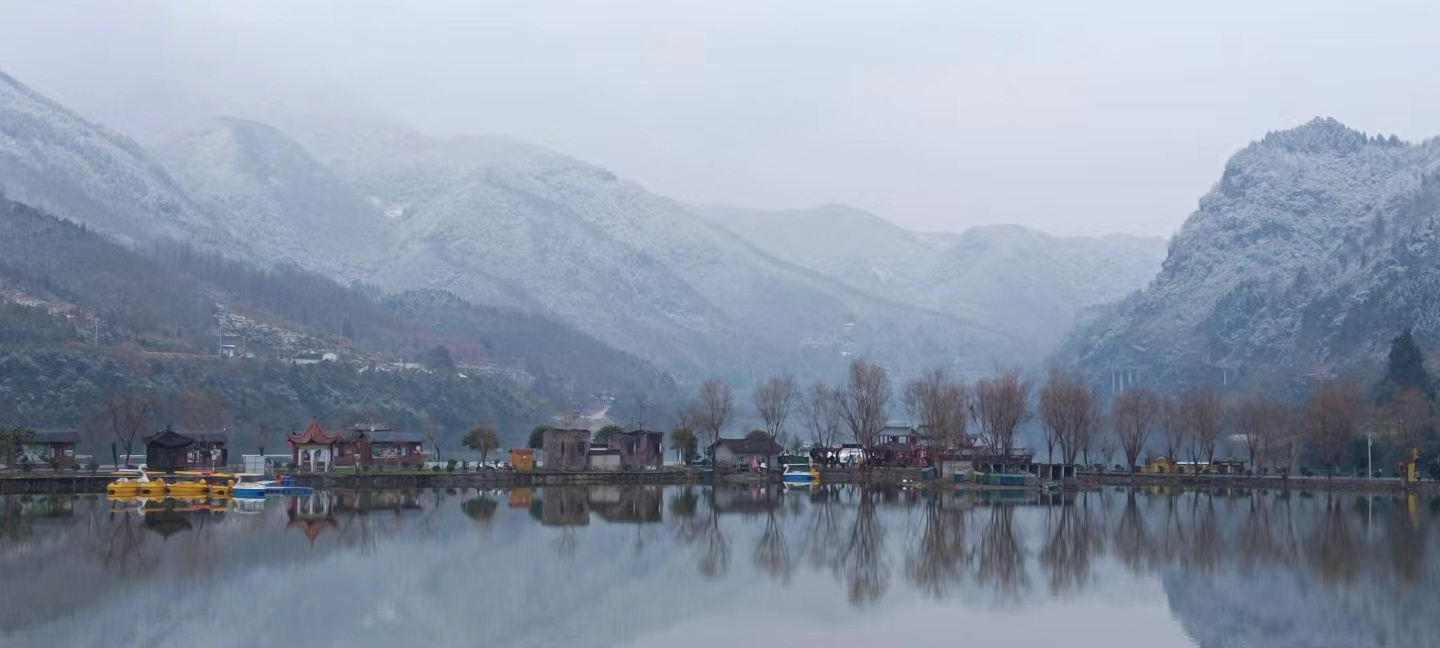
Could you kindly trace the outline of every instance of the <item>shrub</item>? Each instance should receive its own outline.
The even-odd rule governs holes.
[[[432,466],[432,472],[438,473],[442,470],[441,466],[437,464],[437,465]]]
[[[445,470],[448,472],[453,472],[456,470],[456,466],[457,462],[453,459],[447,461]]]
[[[92,475],[97,473],[99,468],[99,464],[93,460],[85,467]]]

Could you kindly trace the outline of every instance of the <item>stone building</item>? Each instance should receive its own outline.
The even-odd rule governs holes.
[[[545,431],[543,443],[543,461],[545,470],[574,471],[583,471],[589,468],[589,459],[591,440],[591,431],[584,429],[550,429]]]

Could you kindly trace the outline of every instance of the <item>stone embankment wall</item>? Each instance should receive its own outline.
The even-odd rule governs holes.
[[[417,473],[327,473],[295,475],[297,485],[325,488],[367,489],[477,487],[482,488],[507,488],[519,486],[649,484],[653,485],[696,484],[702,481],[702,471],[687,468],[637,472],[523,472],[501,471]],[[1105,473],[1082,473],[1077,477],[1081,487],[1122,486],[1149,487],[1275,489],[1326,491],[1401,492],[1407,489],[1440,494],[1440,482],[1428,481],[1407,485],[1395,479],[1370,480],[1350,477],[1292,477],[1286,480],[1275,477],[1239,476],[1205,476]],[[0,473],[0,494],[28,494],[103,493],[112,476],[81,473]],[[918,484],[922,482],[919,469],[881,468],[872,470],[821,470],[821,483],[842,483]],[[727,483],[779,481],[779,474],[730,473],[721,471],[720,482]],[[948,476],[923,483],[931,487],[946,488],[954,484]]]

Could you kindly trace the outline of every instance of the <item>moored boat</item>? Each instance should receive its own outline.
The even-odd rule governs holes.
[[[781,457],[784,467],[781,477],[782,482],[793,484],[810,484],[819,482],[819,473],[808,456],[800,455],[789,455]]]

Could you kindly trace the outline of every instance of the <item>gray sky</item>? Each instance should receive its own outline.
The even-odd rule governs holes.
[[[913,228],[956,230],[975,224],[1013,222],[1059,233],[1171,233],[1216,180],[1228,155],[1268,130],[1289,128],[1318,115],[1333,116],[1355,128],[1417,140],[1440,134],[1440,4],[1430,0],[1352,2],[1327,0],[1168,2],[1113,0],[1036,2],[765,0],[688,3],[665,0],[390,1],[386,0],[84,0],[45,2],[0,0],[0,69],[143,141],[214,111],[245,113],[239,98],[283,94],[285,88],[323,85],[342,89],[432,134],[503,132],[607,167],[662,194],[690,202],[771,208],[846,202]]]

